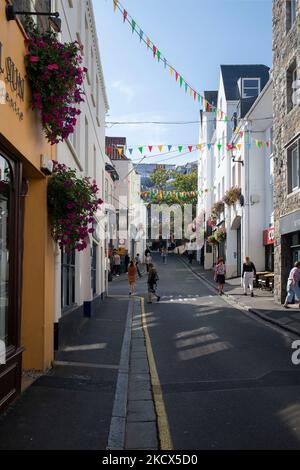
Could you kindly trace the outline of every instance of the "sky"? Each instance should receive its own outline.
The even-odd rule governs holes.
[[[121,0],[122,5],[175,69],[199,92],[218,89],[219,81],[219,65],[224,64],[264,64],[271,67],[272,59],[272,0]],[[199,106],[179,84],[162,63],[153,59],[153,55],[132,31],[128,22],[123,23],[123,17],[118,9],[114,13],[113,0],[93,0],[104,77],[110,109],[106,117],[106,122],[127,121],[199,121]],[[164,124],[136,124],[134,125],[107,125],[106,135],[127,137],[128,147],[135,146],[131,158],[137,163],[145,155],[150,156],[142,162],[149,163],[181,164],[197,159],[197,151],[183,156],[177,151],[161,156],[156,148],[152,150],[153,157],[146,147],[150,145],[194,145],[198,144],[199,124],[178,125]],[[145,146],[142,156],[137,146]]]

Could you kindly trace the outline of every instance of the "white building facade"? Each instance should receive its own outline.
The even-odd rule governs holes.
[[[199,189],[205,192],[199,196],[199,209],[205,211],[205,221],[206,239],[204,249],[204,269],[211,269],[220,257],[225,257],[228,278],[241,276],[243,257],[250,256],[259,270],[265,266],[265,249],[263,243],[263,230],[271,229],[272,202],[271,165],[271,158],[263,158],[261,149],[253,144],[258,138],[266,143],[269,138],[273,121],[269,119],[263,121],[263,117],[272,116],[272,87],[269,81],[269,68],[261,65],[221,66],[219,88],[218,92],[206,92],[206,100],[211,103],[212,98],[217,96],[217,112],[205,111],[202,116],[199,141],[202,146],[199,164]],[[232,193],[233,187],[236,194],[240,192],[235,201],[224,204],[224,198],[228,202],[228,195]],[[269,154],[271,150],[270,145],[265,147],[265,153]],[[219,238],[225,231],[226,240]]]
[[[80,106],[81,114],[78,119],[74,134],[71,135],[67,142],[62,143],[57,146],[57,160],[77,170],[78,174],[90,177],[95,180],[100,190],[99,197],[105,201],[105,167],[107,160],[105,153],[105,116],[108,110],[108,101],[106,93],[92,3],[92,0],[52,0],[53,11],[59,11],[62,22],[60,37],[61,42],[78,41],[83,47],[83,66],[87,67],[88,71],[84,84],[85,100]],[[105,211],[103,205],[95,216],[94,223],[94,234],[90,235],[88,247],[82,252],[63,253],[57,248],[56,261],[56,297],[55,322],[57,326],[66,313],[73,312],[75,319],[75,313],[90,315],[103,297],[107,285],[105,267],[105,225],[104,221]]]

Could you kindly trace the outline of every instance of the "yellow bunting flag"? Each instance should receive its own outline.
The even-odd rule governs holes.
[[[114,0],[114,11],[116,11],[117,5],[117,1],[119,0]]]
[[[192,98],[193,95],[193,91],[191,87],[190,89],[190,95]]]
[[[122,156],[123,150],[122,148],[118,148],[118,152],[120,157]]]
[[[200,150],[201,152],[202,148],[202,144],[198,144],[197,146],[199,151]]]
[[[237,144],[238,151],[239,150],[241,149],[241,144]]]
[[[150,44],[151,42],[149,37],[147,37],[147,48],[151,47],[150,46]]]
[[[162,145],[158,145],[158,148],[161,153],[162,151],[163,146]]]
[[[171,77],[173,74],[173,69],[171,65],[170,67],[170,71]]]

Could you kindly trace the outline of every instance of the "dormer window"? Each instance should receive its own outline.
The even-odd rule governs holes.
[[[261,91],[260,86],[260,78],[243,78],[242,81],[242,98],[250,98],[257,97]]]

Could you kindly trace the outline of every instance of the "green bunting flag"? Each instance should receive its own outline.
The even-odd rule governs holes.
[[[218,144],[217,146],[219,151],[221,150],[222,146],[222,144]]]
[[[131,25],[132,27],[132,34],[135,30],[136,24],[135,20],[132,19]]]
[[[143,147],[139,147],[138,149],[142,155],[143,152]]]
[[[183,83],[183,79],[181,75],[180,77],[180,87],[182,87]]]
[[[180,152],[181,152],[183,148],[183,146],[178,146],[179,153]]]
[[[161,53],[158,49],[157,51],[157,53],[158,63],[160,61]]]

